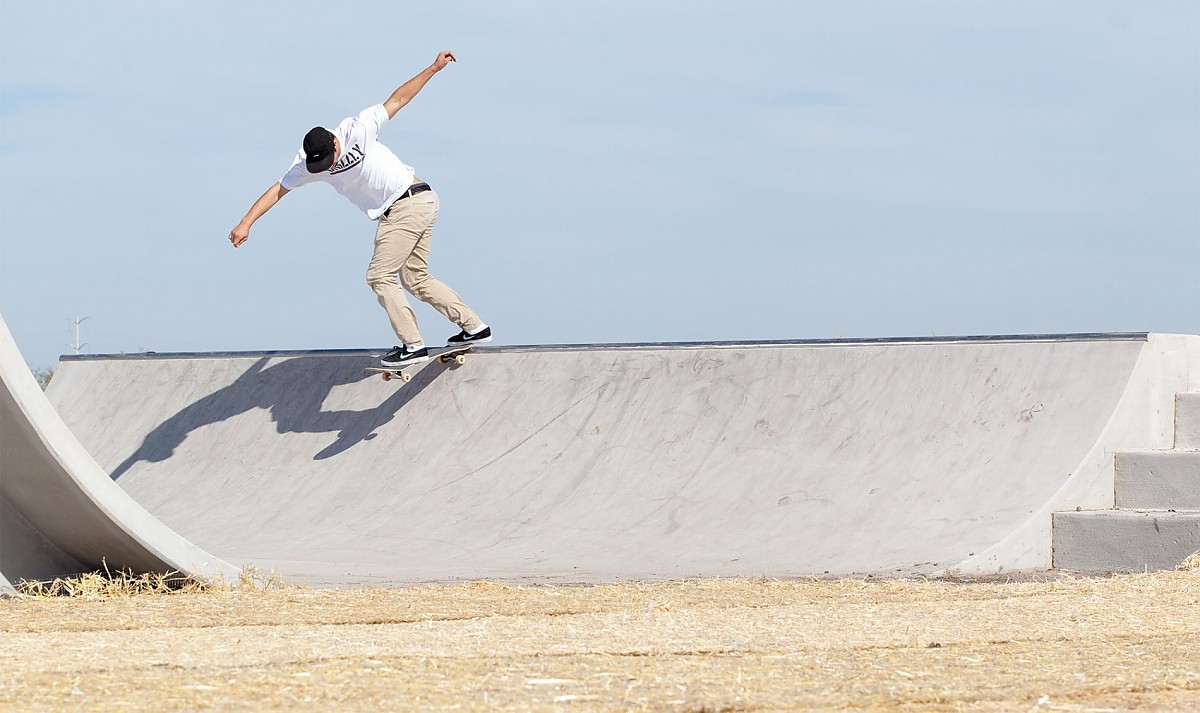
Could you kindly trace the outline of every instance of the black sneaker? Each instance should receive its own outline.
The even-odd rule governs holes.
[[[426,361],[430,359],[428,349],[424,347],[410,352],[407,347],[395,346],[381,358],[381,365],[384,367],[399,367]]]
[[[450,337],[447,341],[447,346],[454,347],[469,344],[490,342],[492,338],[492,333],[490,327],[485,327],[480,331],[473,335],[464,330],[457,335]]]

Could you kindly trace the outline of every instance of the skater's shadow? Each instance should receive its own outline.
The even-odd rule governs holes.
[[[336,433],[335,441],[313,455],[314,461],[331,458],[374,436],[378,428],[392,420],[399,411],[446,370],[439,368],[422,368],[409,383],[391,387],[393,393],[377,406],[366,410],[324,410],[323,404],[334,387],[355,383],[373,377],[363,369],[378,364],[373,358],[363,357],[298,357],[284,360],[268,367],[271,358],[263,357],[231,384],[189,405],[152,430],[137,449],[111,472],[112,479],[117,480],[138,462],[158,463],[170,459],[189,434],[204,426],[224,421],[257,408],[268,410],[278,433]],[[263,449],[274,445],[263,442]]]

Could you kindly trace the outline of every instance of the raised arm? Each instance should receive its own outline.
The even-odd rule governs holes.
[[[416,95],[435,74],[443,69],[448,63],[458,61],[450,51],[441,51],[431,65],[396,89],[383,105],[390,119]]]
[[[230,233],[229,238],[235,248],[239,247],[248,239],[250,229],[254,222],[274,206],[289,190],[281,186],[280,182],[276,182],[254,203],[246,215]]]

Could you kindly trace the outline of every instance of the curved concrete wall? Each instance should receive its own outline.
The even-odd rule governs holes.
[[[185,541],[144,510],[104,472],[71,433],[50,405],[28,369],[4,323],[0,317],[0,581],[0,588],[9,589],[22,579],[45,579],[108,568],[141,571],[176,571],[200,577],[222,575],[236,577],[239,570]]]
[[[481,350],[459,369],[430,363],[407,385],[367,376],[367,354],[238,355],[67,360],[49,394],[78,437],[127,492],[181,534],[234,563],[251,563],[309,583],[393,583],[494,577],[508,580],[569,581],[709,576],[978,573],[1050,567],[1050,510],[1111,505],[1111,449],[1153,446],[1168,426],[1172,384],[1186,382],[1196,337],[1152,337],[1148,339],[1056,339],[870,344],[768,344]]]
[[[1119,399],[1113,407],[1108,419],[1079,463],[1074,466],[1053,495],[1032,512],[1027,520],[999,543],[957,567],[962,573],[985,573],[995,571],[999,563],[1006,563],[1007,568],[1030,569],[1048,568],[1052,559],[1052,517],[1055,512],[1105,509],[1114,507],[1115,459],[1118,451],[1133,449],[1168,449],[1172,447],[1175,418],[1174,402],[1177,393],[1200,387],[1200,337],[1185,335],[1150,334],[1141,349]],[[1085,373],[1075,378],[1089,378]]]

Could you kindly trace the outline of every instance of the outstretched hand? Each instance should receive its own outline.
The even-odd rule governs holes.
[[[452,52],[448,51],[443,51],[439,53],[432,66],[435,72],[442,70],[448,63],[457,61]]]
[[[243,225],[239,225],[230,232],[229,238],[234,248],[240,247],[249,237],[249,229],[242,226]]]

